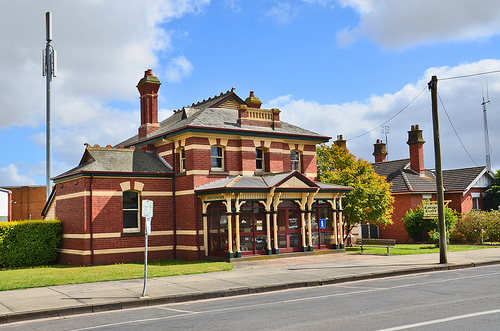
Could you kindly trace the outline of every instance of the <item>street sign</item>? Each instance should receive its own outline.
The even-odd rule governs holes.
[[[424,217],[425,219],[438,218],[438,205],[435,203],[424,203],[423,205]]]
[[[144,283],[143,288],[142,297],[145,297],[147,284],[147,268],[148,246],[148,235],[150,235],[151,231],[151,219],[153,215],[153,201],[149,200],[143,200],[142,203],[142,216],[146,218],[145,227],[145,248],[144,271]]]
[[[142,216],[146,218],[152,218],[153,216],[153,201],[151,200],[143,200],[142,203]]]

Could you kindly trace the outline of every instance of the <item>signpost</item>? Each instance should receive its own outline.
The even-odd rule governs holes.
[[[144,284],[143,288],[142,297],[144,297],[146,292],[147,282],[147,267],[148,245],[148,236],[151,232],[151,221],[153,214],[153,201],[149,200],[143,200],[142,203],[142,217],[145,217],[145,248],[144,271]]]

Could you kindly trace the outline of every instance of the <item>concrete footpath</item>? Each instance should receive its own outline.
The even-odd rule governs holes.
[[[143,279],[57,286],[0,292],[0,324],[32,319],[53,317],[171,303],[231,296],[311,286],[315,286],[367,279],[472,267],[494,264],[500,264],[500,248],[490,248],[473,251],[447,252],[448,264],[439,264],[439,253],[403,256],[362,255],[345,253],[327,254],[316,254],[305,256],[236,262],[233,271],[148,279],[146,297],[142,298]]]

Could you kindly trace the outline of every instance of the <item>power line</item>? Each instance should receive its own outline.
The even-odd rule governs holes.
[[[447,80],[463,78],[466,78],[476,76],[485,75],[495,73],[499,73],[500,71],[500,70],[496,70],[492,71],[485,72],[470,74],[466,75],[456,76],[441,78],[439,79],[440,81]]]
[[[359,138],[376,130],[380,128],[386,124],[397,116],[401,113],[413,103],[427,88],[427,86],[426,86],[419,92],[417,96],[412,99],[407,105],[400,110],[394,115],[386,121],[381,124],[373,129],[366,132],[360,135],[351,138],[345,139],[348,140],[353,140]]]
[[[476,166],[478,166],[478,165],[472,157],[466,148],[458,134],[458,133],[454,126],[443,102],[439,93],[438,92],[438,96],[441,104],[450,123],[457,137],[463,148],[469,157]]]

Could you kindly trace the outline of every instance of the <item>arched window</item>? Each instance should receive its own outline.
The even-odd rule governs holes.
[[[291,168],[292,172],[294,170],[301,171],[300,160],[300,153],[297,151],[291,151],[290,155],[291,159]]]
[[[224,151],[222,147],[216,146],[211,146],[211,170],[218,171],[224,171]]]
[[[139,193],[134,191],[124,191],[122,196],[123,208],[123,232],[132,232],[139,231],[140,218],[139,217],[140,213],[139,206]]]

